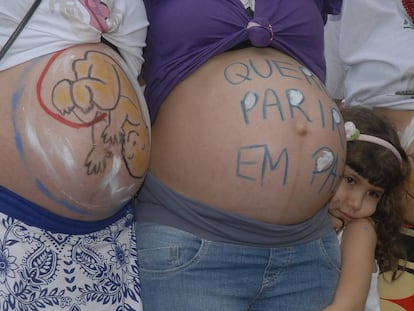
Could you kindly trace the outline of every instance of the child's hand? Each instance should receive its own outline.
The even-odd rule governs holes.
[[[331,219],[331,221],[336,232],[338,232],[342,230],[344,228],[345,224],[344,220],[334,216],[331,214],[330,213]]]

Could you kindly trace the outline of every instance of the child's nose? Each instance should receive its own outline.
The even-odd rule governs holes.
[[[353,211],[357,211],[361,209],[363,203],[363,199],[364,197],[363,193],[355,192],[350,196],[349,201],[349,205]]]

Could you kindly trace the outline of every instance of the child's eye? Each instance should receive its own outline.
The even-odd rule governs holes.
[[[382,193],[377,192],[379,191],[368,191],[368,195],[373,198],[376,199],[377,199],[381,198],[382,194]]]
[[[355,181],[352,177],[348,176],[344,176],[344,179],[347,184],[355,184]]]

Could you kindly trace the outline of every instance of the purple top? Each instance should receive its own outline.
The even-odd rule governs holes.
[[[324,37],[324,25],[327,14],[339,14],[342,0],[256,0],[254,18],[250,18],[240,0],[144,0],[150,24],[147,37],[147,46],[144,51],[145,60],[143,74],[146,84],[145,94],[151,117],[153,122],[163,100],[178,83],[214,56],[229,50],[243,42],[250,41],[251,46],[262,47],[271,46],[293,57],[314,72],[321,80],[325,82]]]

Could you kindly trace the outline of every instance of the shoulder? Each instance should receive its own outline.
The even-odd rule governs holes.
[[[374,221],[370,218],[362,218],[360,219],[355,219],[349,222],[344,229],[344,233],[343,234],[345,239],[350,237],[358,239],[375,241],[376,243],[377,236],[376,229]]]

